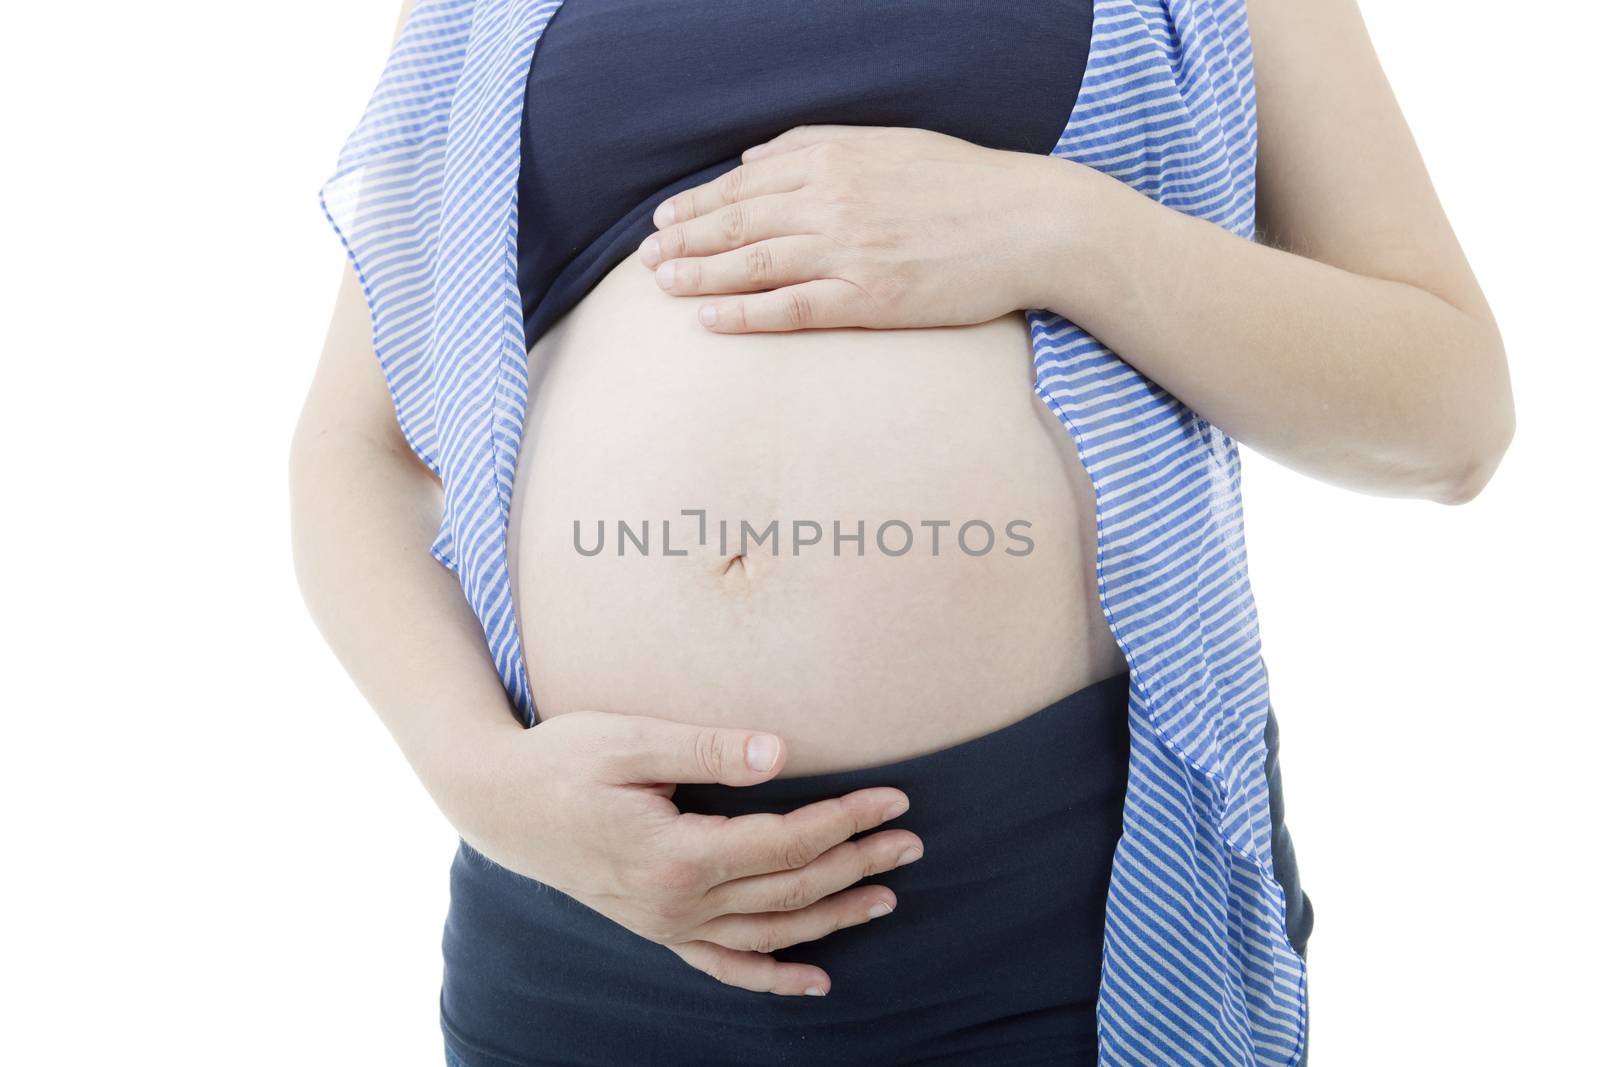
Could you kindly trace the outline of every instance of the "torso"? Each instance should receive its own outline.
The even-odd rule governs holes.
[[[1097,602],[1093,492],[1064,428],[1033,395],[1030,339],[1020,312],[979,326],[911,331],[832,330],[761,336],[712,335],[694,321],[696,301],[665,296],[635,256],[661,198],[735,166],[741,149],[804,122],[920,126],[1009,151],[1050,152],[1068,118],[1081,81],[1093,16],[1091,0],[988,4],[973,0],[807,4],[568,0],[541,39],[529,73],[522,138],[518,256],[532,388],[512,501],[508,550],[530,687],[541,719],[583,708],[775,730],[789,741],[788,775],[869,766],[952,745],[1005,725],[1125,667]],[[972,556],[957,541],[961,524],[987,522],[995,544]],[[742,521],[759,533],[776,520],[776,536],[735,561]],[[618,556],[619,521],[650,537],[649,555],[628,541]],[[817,523],[822,542],[794,549],[795,521]],[[605,550],[590,558],[574,547],[574,521],[587,549],[605,528]],[[704,510],[709,534],[703,546],[686,510]],[[833,547],[833,522],[866,541]],[[982,526],[968,528],[969,549],[988,545]],[[723,551],[718,522],[729,522],[732,545]]]
[[[695,322],[696,301],[663,294],[634,254],[617,266],[529,351],[532,392],[512,499],[508,546],[523,649],[540,718],[586,708],[770,730],[789,742],[788,775],[862,767],[942,748],[1001,727],[1126,667],[1096,599],[1094,494],[1068,434],[1032,391],[1032,347],[1020,312],[976,326],[894,331],[826,330],[764,335],[713,335]],[[760,533],[776,519],[777,541],[747,542],[739,560],[741,521]],[[649,520],[648,553],[620,535],[619,520],[639,538]],[[863,523],[865,542],[834,541],[834,520],[850,535]],[[993,547],[977,525],[958,543],[958,527],[975,519],[994,530]],[[701,546],[699,520],[683,511],[704,510],[707,538]],[[933,522],[941,520],[939,554],[932,553]],[[729,523],[729,545],[719,545],[721,520]]]

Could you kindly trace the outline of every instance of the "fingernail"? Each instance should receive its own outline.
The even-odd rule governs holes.
[[[806,996],[820,997],[826,995],[825,991],[821,987],[813,986],[808,988],[804,991]]]
[[[914,862],[922,857],[923,853],[921,849],[911,847],[902,852],[898,858],[896,866],[902,866]]]
[[[659,230],[674,223],[675,211],[670,199],[661,203],[653,214],[653,221]]]
[[[869,918],[875,919],[890,914],[893,909],[887,904],[880,901],[874,905],[868,912]]]
[[[715,326],[717,319],[717,311],[715,306],[710,304],[706,304],[701,306],[698,312],[698,318],[701,324],[710,327]]]
[[[758,734],[749,739],[746,748],[746,761],[749,768],[758,772],[765,772],[772,768],[777,758],[779,746],[777,738],[770,735]]]
[[[673,285],[675,270],[674,264],[671,260],[660,265],[656,270],[656,280],[663,289],[671,289]]]
[[[648,237],[642,242],[639,251],[642,262],[648,267],[656,267],[660,260],[660,244],[654,235]]]
[[[891,820],[899,817],[907,812],[909,808],[908,800],[900,799],[889,805],[885,811],[884,816],[885,821]]]

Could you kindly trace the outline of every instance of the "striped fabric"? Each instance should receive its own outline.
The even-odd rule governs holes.
[[[1123,832],[1112,871],[1099,1011],[1100,1061],[1107,1064],[1295,1064],[1301,1059],[1305,1022],[1305,964],[1286,939],[1284,893],[1273,874],[1264,738],[1269,693],[1246,563],[1238,450],[1235,442],[1062,316],[1030,310],[1037,392],[1069,430],[1096,491],[1097,582],[1103,610],[1129,664],[1131,756]],[[1097,3],[1090,58],[1079,98],[1054,153],[1111,174],[1158,201],[1248,238],[1254,233],[1255,112],[1251,46],[1243,0],[1107,0]]]
[[[1273,877],[1264,739],[1269,694],[1246,563],[1237,444],[1060,315],[1029,310],[1038,393],[1070,433],[1095,489],[1098,585],[1102,608],[1130,667],[1131,758],[1123,834],[1112,869],[1099,1014],[1101,1064],[1291,1065],[1301,1059],[1305,1024],[1305,969],[1286,937],[1284,892]],[[516,199],[523,95],[536,44],[561,0],[419,0],[320,199],[360,276],[372,315],[374,344],[406,439],[444,484],[445,510],[432,555],[456,574],[482,626],[507,691],[529,726],[536,720],[513,610],[506,547],[510,494],[528,397],[526,353],[516,275]],[[1080,95],[1053,154],[1110,173],[1161,203],[1250,238],[1254,228],[1255,108],[1251,49],[1244,0],[1095,0],[1093,36]]]

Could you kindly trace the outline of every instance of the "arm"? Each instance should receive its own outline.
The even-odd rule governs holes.
[[[428,551],[442,512],[440,484],[409,448],[400,431],[372,345],[366,304],[354,271],[347,262],[321,360],[295,430],[290,457],[291,523],[295,565],[303,596],[326,641],[388,729],[423,784],[452,823],[462,825],[473,784],[464,772],[483,765],[483,754],[500,749],[522,729],[499,680],[479,624],[463,596],[457,578],[434,560]]]
[[[455,578],[428,553],[442,513],[440,483],[411,451],[398,426],[371,339],[371,321],[357,275],[347,260],[318,368],[293,436],[290,460],[291,522],[295,566],[303,596],[326,641],[385,724],[430,795],[453,825],[463,826],[475,783],[462,771],[483,766],[483,754],[497,751],[522,728],[498,678],[479,625]],[[394,36],[397,40],[417,0],[403,0]]]
[[[1064,314],[1229,435],[1310,476],[1377,495],[1418,496],[1452,504],[1470,500],[1491,477],[1514,431],[1509,373],[1496,324],[1447,221],[1352,0],[1252,0],[1250,10],[1258,99],[1258,222],[1267,242],[1251,241],[1157,203],[1112,177],[1064,159],[988,149],[923,129],[802,125],[745,152],[739,167],[663,202],[639,258],[673,295],[752,294],[700,303],[700,322],[722,333],[846,326],[885,328],[965,324],[1030,307]]]
[[[1153,202],[1100,173],[1076,167],[1057,172],[1058,196],[1080,208],[1064,214],[1039,305],[1060,310],[1208,419],[1242,441],[1311,476],[1374,494],[1420,496],[1451,504],[1469,500],[1488,482],[1515,430],[1508,367],[1495,320],[1452,231],[1364,28],[1355,0],[1251,0],[1250,11],[1258,97],[1258,228],[1266,243],[1251,242]]]

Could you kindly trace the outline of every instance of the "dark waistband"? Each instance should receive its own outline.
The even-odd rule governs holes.
[[[471,1067],[540,1064],[531,1050],[559,1050],[562,1063],[594,1067],[627,1061],[668,1065],[831,1063],[847,1067],[913,1062],[1093,1064],[1096,1060],[1096,1010],[1110,869],[1120,836],[1128,769],[1128,672],[1078,690],[1009,726],[938,751],[878,766],[775,780],[756,786],[680,785],[673,800],[684,811],[729,815],[786,810],[869,786],[890,785],[906,790],[911,810],[888,825],[913,830],[926,844],[923,859],[870,879],[894,890],[895,914],[783,949],[778,957],[822,966],[834,982],[827,998],[775,997],[723,986],[575,900],[491,863],[462,842],[452,874],[441,1010],[447,1030]],[[1276,786],[1276,723],[1268,723],[1268,774]],[[1297,899],[1292,850],[1284,850],[1285,864]],[[1310,927],[1307,910],[1297,948]],[[1282,807],[1274,791],[1275,827]]]
[[[1081,799],[1103,797],[1107,788],[1125,789],[1129,741],[1127,718],[1129,675],[1126,670],[1076,691],[1010,725],[944,749],[880,765],[820,774],[777,778],[755,786],[735,787],[712,784],[680,784],[672,799],[682,811],[731,816],[756,812],[783,811],[866,787],[892,786],[906,791],[914,814],[905,817],[919,823],[931,816],[963,822],[976,819],[993,819],[998,813],[984,802],[1001,802],[1021,819],[1027,817],[1029,795],[1055,807]]]
[[[1120,830],[1128,767],[1127,672],[1085,687],[1009,726],[942,750],[874,767],[772,780],[757,786],[679,785],[673,800],[682,811],[729,815],[786,810],[862,788],[890,784],[907,792],[911,810],[888,826],[909,828],[925,842],[922,860],[870,878],[896,893],[895,914],[779,950],[778,958],[816,964],[828,972],[834,987],[827,998],[775,997],[721,985],[576,901],[490,864],[464,845],[453,870],[441,1007],[448,1030],[460,1045],[500,1053],[482,1064],[501,1064],[516,1049],[559,1050],[562,1064],[648,1063],[670,1065],[830,1063],[848,1067],[916,1062],[1093,1064],[1107,884]]]

